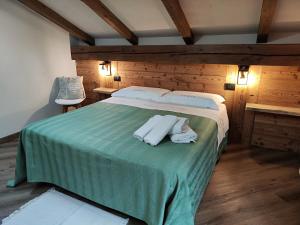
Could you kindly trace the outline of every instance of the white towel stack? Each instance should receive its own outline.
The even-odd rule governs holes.
[[[174,115],[164,115],[166,116],[155,115],[148,120],[144,125],[134,132],[133,136],[140,140],[153,146],[157,145],[163,140],[165,136],[169,134],[170,137],[173,143],[188,143],[197,141],[198,136],[189,126],[189,121],[187,118],[172,116]]]
[[[150,132],[157,123],[162,117],[163,116],[158,115],[154,115],[156,116],[151,117],[148,121],[137,130],[134,132],[133,136],[140,140],[141,141],[143,141],[145,136]]]
[[[162,117],[161,117],[158,122],[153,128],[145,137],[144,139],[145,143],[147,143],[153,146],[155,146],[160,143],[160,142],[169,132],[176,123],[177,121],[177,116],[167,115]]]
[[[186,143],[195,142],[198,136],[196,132],[195,132],[188,126],[186,130],[183,133],[170,135],[172,142],[177,143]]]
[[[188,128],[189,120],[186,118],[181,117],[177,117],[177,121],[176,123],[169,132],[169,135],[178,134],[185,132]]]

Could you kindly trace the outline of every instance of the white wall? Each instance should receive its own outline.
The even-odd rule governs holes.
[[[26,8],[15,0],[0,0],[0,25],[1,29],[0,42],[0,138],[16,132],[30,122],[57,114],[61,112],[61,107],[57,106],[53,101],[57,92],[57,87],[54,83],[56,77],[64,75],[68,76],[76,74],[76,69],[75,62],[71,60],[70,49],[69,34],[56,25],[48,21]]]

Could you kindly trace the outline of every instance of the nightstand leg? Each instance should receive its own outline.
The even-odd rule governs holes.
[[[243,127],[242,140],[242,144],[248,147],[249,146],[251,145],[252,134],[254,125],[255,113],[256,112],[249,111],[245,111],[244,118]]]

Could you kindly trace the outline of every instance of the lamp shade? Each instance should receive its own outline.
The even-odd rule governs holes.
[[[237,84],[240,85],[247,85],[248,81],[249,66],[247,65],[240,65],[237,67],[239,67],[237,79]]]
[[[101,74],[101,75],[110,76],[111,76],[112,72],[111,74],[111,62],[107,61],[104,61],[100,63],[99,66],[99,70]]]

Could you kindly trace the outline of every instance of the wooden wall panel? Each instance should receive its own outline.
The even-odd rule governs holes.
[[[85,105],[90,104],[95,102],[99,99],[98,98],[97,94],[93,92],[93,89],[99,87],[100,85],[100,78],[98,69],[99,65],[99,61],[86,60],[82,60],[84,61],[76,61],[77,75],[79,76],[83,76],[83,83],[87,97],[83,104]]]
[[[93,60],[86,61],[77,61],[77,69],[78,75],[84,76],[84,83],[88,99],[87,103],[98,101],[98,96],[91,90],[99,86],[121,88],[133,85],[144,86],[158,87],[176,90],[202,91],[220,94],[225,97],[228,114],[230,122],[230,138],[231,142],[240,142],[243,133],[243,141],[250,143],[252,137],[252,144],[267,147],[273,148],[274,144],[271,144],[271,138],[279,138],[273,143],[282,142],[278,145],[277,149],[285,146],[289,149],[296,146],[293,144],[286,144],[291,140],[286,140],[286,136],[282,136],[282,131],[277,134],[270,132],[270,125],[266,125],[269,121],[276,131],[281,129],[275,126],[282,126],[288,118],[284,117],[277,118],[276,124],[272,119],[274,117],[266,117],[264,123],[260,123],[253,127],[254,113],[244,111],[246,102],[287,106],[300,107],[300,67],[266,66],[250,66],[250,74],[248,86],[236,86],[236,91],[224,91],[224,82],[236,83],[237,65],[201,64],[190,64],[186,65],[170,64],[164,64],[140,62],[112,62],[113,73],[121,76],[122,82],[113,82],[113,76],[106,77],[99,75],[98,68],[99,61]],[[293,131],[293,128],[284,128],[288,135]],[[295,140],[300,137],[291,135]]]
[[[207,45],[151,45],[129,46],[74,46],[71,50],[72,59],[77,60],[95,60],[141,62],[149,62],[173,64],[230,64],[237,65],[241,64],[256,65],[267,65],[298,66],[300,61],[300,44],[227,44],[215,45],[209,44]]]
[[[164,88],[168,88],[172,90],[178,89],[182,90],[203,91],[215,93],[224,94],[224,84],[226,79],[227,67],[226,65],[180,65],[158,64],[149,63],[127,62],[118,62],[118,72],[122,78],[122,82],[120,82],[120,87],[125,87],[133,84],[131,83],[147,86],[159,87]]]
[[[249,83],[247,86],[247,92],[245,92],[246,98],[243,99],[245,99],[245,103],[257,103],[259,94],[259,91],[261,79],[261,75],[262,67],[260,66],[251,66],[250,69],[250,78]],[[251,111],[246,111],[242,110],[244,111],[238,111],[239,113],[243,115],[243,121],[239,121],[244,125],[242,125],[241,140],[243,144],[250,145],[253,131],[255,113]]]
[[[283,67],[277,66],[273,67],[269,66],[263,66],[262,69],[261,80],[259,92],[258,103],[265,104],[285,106],[296,107],[300,107],[300,67]]]
[[[291,67],[275,66],[262,66],[261,79],[258,87],[258,94],[257,103],[293,107],[300,107],[300,67],[295,66]],[[269,148],[283,150],[291,150],[300,152],[300,128],[300,119],[296,117],[286,116],[280,116],[257,113],[256,112],[252,138],[252,145]]]

